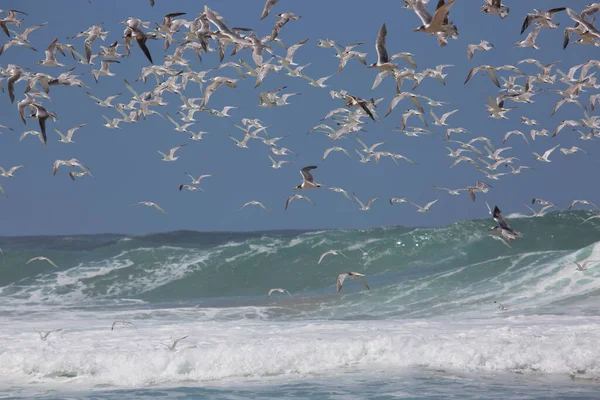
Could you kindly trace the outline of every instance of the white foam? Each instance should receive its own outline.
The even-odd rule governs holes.
[[[374,369],[427,368],[477,372],[508,372],[554,374],[572,374],[592,378],[600,378],[600,318],[524,317],[459,323],[416,321],[355,321],[351,323],[314,321],[284,323],[264,322],[204,322],[190,321],[168,324],[156,324],[154,320],[136,321],[139,330],[123,327],[111,332],[105,319],[99,321],[92,315],[76,320],[25,322],[19,326],[2,323],[0,331],[0,382],[5,387],[14,387],[35,381],[39,389],[92,388],[98,385],[120,387],[169,386],[177,384],[198,385],[216,381],[237,382],[264,377],[286,379],[317,375],[330,376],[348,371],[370,371]],[[62,332],[52,334],[46,342],[41,341],[34,330],[64,327]],[[167,351],[161,344],[187,334],[188,338],[180,342],[176,352]]]

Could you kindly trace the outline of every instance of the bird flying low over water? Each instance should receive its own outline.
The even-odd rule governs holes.
[[[28,264],[35,261],[45,261],[54,267],[58,269],[58,267],[53,261],[46,257],[40,256],[36,256],[38,257],[34,257],[27,261],[26,264]]]
[[[336,290],[338,293],[342,289],[343,283],[345,279],[356,279],[360,281],[364,287],[370,290],[370,289],[364,278],[365,275],[355,272],[346,272],[348,273],[343,273],[338,276],[336,284]]]
[[[268,299],[274,292],[278,292],[280,293],[289,295],[291,298],[291,294],[285,289],[281,288],[272,288],[274,289],[270,289],[266,297]]]

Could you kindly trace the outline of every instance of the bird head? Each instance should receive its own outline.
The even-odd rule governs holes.
[[[422,32],[426,30],[426,27],[423,25],[413,30],[413,32]]]
[[[301,185],[299,185],[295,187],[291,190],[297,190],[301,189]]]

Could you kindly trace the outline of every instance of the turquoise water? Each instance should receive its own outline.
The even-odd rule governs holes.
[[[0,396],[11,398],[285,398],[597,398],[600,369],[600,267],[600,227],[596,222],[581,224],[589,212],[552,213],[542,218],[508,217],[513,227],[525,234],[508,248],[487,236],[491,220],[465,221],[439,228],[388,227],[354,231],[227,233],[174,232],[139,236],[111,235],[1,238],[0,243],[6,254],[0,266]],[[364,273],[371,290],[365,290],[358,281],[346,280],[340,294],[335,292],[336,275],[349,271]],[[52,258],[58,269],[42,261],[24,265],[32,257],[41,255]],[[275,294],[266,300],[268,290],[275,287],[285,287],[293,296]],[[330,249],[341,250],[345,256],[327,256],[318,266],[319,255]],[[61,329],[42,341],[36,331]],[[590,261],[587,271],[576,271],[574,262]],[[175,339],[187,335],[171,352],[167,348]],[[115,320],[131,321],[135,326],[118,324],[110,329]],[[507,306],[507,311],[496,308],[495,300]]]

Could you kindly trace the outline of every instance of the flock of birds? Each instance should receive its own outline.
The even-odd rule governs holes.
[[[183,19],[184,12],[169,13],[152,30],[149,23],[132,16],[121,22],[126,27],[118,39],[108,46],[98,45],[98,39],[105,41],[109,34],[101,24],[92,26],[69,39],[84,38],[82,52],[74,43],[63,43],[55,36],[46,49],[44,59],[37,62],[44,70],[35,72],[13,63],[0,71],[6,82],[9,101],[14,104],[24,126],[29,118],[36,120],[40,130],[24,130],[19,140],[35,135],[44,146],[48,145],[47,124],[58,119],[58,115],[47,109],[52,86],[87,88],[81,74],[74,74],[75,65],[54,76],[46,68],[66,67],[59,54],[89,68],[95,83],[116,76],[110,69],[112,64],[125,62],[125,57],[137,55],[131,48],[134,42],[150,64],[141,70],[139,80],[146,83],[154,77],[155,83],[150,91],[139,93],[126,79],[124,84],[131,97],[128,102],[117,102],[123,92],[103,99],[87,93],[97,106],[117,112],[121,117],[104,117],[106,129],[118,129],[127,124],[155,115],[171,122],[175,131],[188,134],[190,140],[199,141],[211,132],[192,132],[196,113],[203,112],[218,118],[230,118],[229,112],[238,107],[228,106],[221,110],[209,108],[210,98],[215,92],[237,87],[239,79],[255,79],[255,90],[271,74],[284,74],[318,88],[326,88],[329,76],[312,78],[305,71],[309,64],[301,65],[295,62],[295,54],[309,39],[288,46],[279,38],[286,24],[299,22],[302,17],[290,12],[278,13],[270,35],[259,37],[251,28],[231,28],[224,17],[206,5],[195,19]],[[397,91],[384,116],[390,115],[403,100],[410,100],[412,107],[401,114],[401,125],[397,130],[413,137],[432,134],[428,124],[444,128],[449,158],[453,158],[450,169],[462,163],[469,164],[489,180],[499,180],[502,176],[521,173],[531,167],[524,165],[514,166],[517,158],[506,154],[512,147],[495,148],[488,137],[482,136],[464,142],[454,138],[458,135],[470,133],[467,129],[450,125],[449,121],[458,109],[440,113],[434,109],[448,104],[414,92],[425,78],[435,79],[445,86],[446,70],[452,65],[440,65],[419,71],[413,54],[403,52],[388,56],[386,44],[387,28],[384,22],[375,37],[376,61],[368,65],[366,53],[357,50],[362,42],[344,46],[330,39],[317,40],[317,46],[334,51],[339,63],[338,74],[353,59],[378,72],[372,89],[391,77]],[[538,122],[522,115],[521,123],[530,130],[529,135],[519,130],[506,131],[502,143],[517,135],[527,144],[539,137],[556,137],[566,126],[578,131],[584,141],[600,136],[600,116],[589,115],[600,101],[600,94],[591,94],[584,106],[581,94],[600,87],[594,75],[600,62],[593,60],[571,67],[567,74],[556,68],[557,62],[545,65],[530,57],[512,65],[480,65],[471,69],[466,78],[465,85],[483,71],[500,90],[497,96],[489,96],[486,107],[491,119],[505,119],[514,107],[506,106],[510,102],[526,104],[545,89],[561,96],[551,114],[566,104],[579,106],[583,112],[580,119],[562,121],[553,132],[538,128]],[[385,142],[368,145],[357,136],[369,120],[375,122],[380,119],[377,109],[383,99],[367,99],[343,90],[330,90],[332,100],[340,100],[342,105],[328,112],[319,124],[307,133],[321,132],[333,141],[354,137],[361,148],[354,150],[363,164],[388,158],[398,165],[400,161],[417,164],[406,156],[381,149]],[[599,2],[578,11],[563,7],[526,14],[520,34],[530,31],[525,39],[515,43],[516,47],[540,48],[535,41],[544,30],[560,27],[553,19],[562,11],[573,21],[573,25],[564,29],[564,48],[571,44],[600,46],[600,32],[595,28],[593,15],[600,10]],[[432,15],[428,10],[429,0],[403,0],[403,8],[413,11],[423,23],[413,30],[434,36],[441,48],[459,37],[458,27],[449,19],[456,0],[439,0]],[[278,169],[293,161],[283,158],[295,152],[280,144],[286,137],[269,137],[267,124],[258,119],[243,118],[236,126],[244,133],[241,138],[230,136],[236,146],[245,149],[253,142],[261,142],[270,149],[271,168]],[[29,38],[43,23],[22,28],[26,13],[18,10],[1,11],[0,26],[8,39],[0,49],[0,57],[10,57],[10,47],[22,46],[36,52]],[[489,230],[498,234],[489,236],[507,246],[521,235],[509,226],[498,207],[488,208],[497,225]],[[285,107],[296,93],[285,92],[284,87],[259,93],[259,107]],[[69,176],[74,181],[91,175],[91,170],[77,158],[54,161],[53,175],[63,168],[69,168]],[[492,186],[485,181],[477,181],[471,186],[455,189],[433,186],[453,196],[466,191],[474,202],[478,193],[487,193]],[[292,189],[303,192],[326,186],[316,182],[313,174],[318,166],[310,165],[299,170],[303,181]],[[210,53],[217,53],[220,63],[216,68],[196,72],[185,55],[190,53],[200,60]],[[482,13],[508,18],[511,9],[500,0],[485,0],[481,8]],[[578,147],[562,148],[557,144],[541,154],[533,153],[538,162],[547,164],[556,149],[568,156],[585,150]],[[362,211],[369,211],[378,196],[365,202],[342,188],[326,187],[331,191],[342,194]],[[164,40],[164,50],[175,49],[158,64],[147,45],[148,40]],[[177,119],[160,111],[166,104],[165,94],[181,98]],[[484,40],[467,46],[467,59],[472,60],[478,51],[492,51],[495,45]],[[214,175],[208,174],[196,177],[188,174],[190,182],[179,185],[179,190],[201,191],[201,181]],[[390,204],[406,203],[416,207],[416,212],[426,213],[439,199],[420,205],[407,198],[390,198]],[[64,133],[55,128],[60,144],[73,144],[75,133],[87,125],[82,123]],[[356,279],[369,289],[361,273],[348,272],[338,275],[336,289],[340,291],[345,279]],[[162,162],[176,162],[185,143],[160,153]],[[248,51],[253,62],[224,60],[229,47],[232,56]],[[555,204],[541,199],[533,199],[532,203],[543,207],[532,215],[541,216]],[[323,161],[333,152],[340,152],[351,158],[353,154],[343,147],[337,145],[324,150]],[[314,202],[305,195],[296,193],[288,197],[285,203],[286,211],[294,200],[304,200],[314,206]],[[280,0],[267,0],[260,16],[261,21],[268,16]],[[197,86],[203,92],[201,97],[189,98],[184,95],[187,85]],[[0,172],[1,177],[10,178],[25,165],[17,165]],[[241,206],[240,211],[251,206],[270,211],[261,201],[251,200]],[[151,207],[166,214],[165,210],[153,201],[141,201],[133,205]],[[528,75],[519,69],[526,64],[537,66],[539,73]],[[423,127],[409,127],[408,119],[419,118]],[[577,204],[596,206],[588,200],[574,200],[568,209]],[[319,264],[325,256],[343,254],[337,250],[330,250],[319,257]],[[220,75],[227,69],[236,71],[237,78]],[[40,256],[27,261],[45,261],[56,267],[50,259]],[[284,288],[269,290],[267,297],[276,292],[290,294]],[[475,2],[463,2],[461,7],[471,7]],[[403,88],[410,80],[413,87],[409,90]],[[284,55],[274,51],[278,46],[284,50]],[[600,213],[585,220],[600,218]],[[430,106],[427,113],[422,103]],[[409,65],[403,67],[393,60]],[[2,129],[13,129],[1,124]],[[497,172],[503,166],[506,172]]]

